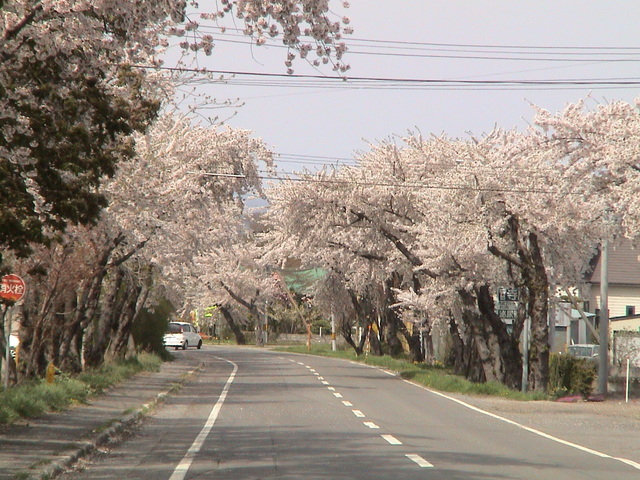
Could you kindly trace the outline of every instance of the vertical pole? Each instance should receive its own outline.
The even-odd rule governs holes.
[[[552,303],[549,309],[548,315],[549,321],[548,319],[549,329],[549,352],[552,353],[554,352],[556,340],[556,308],[555,303]],[[555,288],[550,291],[554,292]]]
[[[626,377],[626,387],[625,392],[626,390],[625,396],[625,400],[627,404],[629,401],[629,393],[630,373],[630,360],[631,359],[627,358]]]
[[[12,324],[12,309],[11,305],[6,307],[6,311],[5,342],[5,363],[4,370],[5,374],[4,381],[4,386],[5,390],[9,388],[10,366],[10,362],[11,358],[10,353],[11,350],[10,345],[10,339]]]
[[[523,358],[522,381],[522,392],[527,392],[528,390],[529,361],[529,347],[530,325],[530,318],[526,315],[522,336],[523,345],[522,352]]]
[[[600,340],[599,349],[598,388],[600,395],[607,395],[608,373],[608,354],[609,332],[608,288],[608,254],[609,248],[608,241],[605,241],[602,246],[601,263],[600,319],[599,332]]]
[[[263,332],[263,345],[266,345],[268,341],[268,314],[267,310],[268,306],[268,303],[269,302],[265,301],[264,321]]]
[[[336,334],[335,327],[336,329],[335,321],[335,317],[332,311],[331,316],[331,347],[332,351],[336,351],[337,347],[336,346]]]

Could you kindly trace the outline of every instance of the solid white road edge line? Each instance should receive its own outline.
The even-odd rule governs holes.
[[[174,471],[169,480],[183,480],[185,477],[195,457],[202,447],[207,437],[215,423],[226,398],[230,387],[235,378],[236,373],[238,369],[238,364],[224,358],[214,357],[220,360],[227,362],[233,365],[233,370],[231,374],[228,378],[222,391],[207,420],[204,426],[187,452]]]
[[[640,470],[640,464],[631,460],[612,456],[608,454],[594,450],[584,446],[570,442],[521,424],[517,422],[481,409],[463,401],[437,391],[428,388],[410,381],[403,379],[404,382],[430,392],[443,398],[447,399],[476,412],[515,426],[534,434],[563,445],[603,458],[613,459],[619,461],[639,470]]]
[[[415,454],[406,454],[405,456],[416,463],[416,464],[422,468],[432,468],[435,466],[434,465],[427,461],[419,455]]]

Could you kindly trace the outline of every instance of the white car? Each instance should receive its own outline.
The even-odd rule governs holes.
[[[174,347],[176,350],[180,348],[186,350],[189,346],[196,347],[199,349],[202,347],[202,339],[194,326],[189,323],[183,322],[169,322],[168,331],[164,336],[164,345],[167,347]]]

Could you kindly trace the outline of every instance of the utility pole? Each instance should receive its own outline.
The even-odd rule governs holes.
[[[601,261],[600,309],[600,315],[599,334],[600,338],[599,349],[598,376],[598,390],[601,395],[606,395],[608,387],[608,355],[609,333],[608,287],[608,263],[609,245],[607,240],[602,244]]]
[[[531,320],[527,314],[524,321],[524,326],[522,334],[522,354],[523,358],[522,379],[522,392],[528,392],[529,359],[530,328],[531,328],[530,324]]]
[[[266,345],[268,341],[268,310],[267,312],[268,307],[268,303],[265,299],[264,321],[263,330],[263,345]]]
[[[336,351],[337,350],[336,341],[335,320],[335,316],[332,311],[331,316],[331,345],[332,351]]]
[[[4,387],[6,391],[9,388],[10,380],[10,369],[11,353],[10,342],[12,326],[12,306],[7,305],[5,309],[5,335],[5,352],[3,352],[5,355],[4,374],[5,372],[4,381]]]

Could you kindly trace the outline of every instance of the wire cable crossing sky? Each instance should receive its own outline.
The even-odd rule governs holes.
[[[199,55],[195,64],[184,63],[177,46],[168,49],[163,68],[172,69],[181,89],[183,108],[200,108],[203,116],[209,108],[230,126],[251,130],[277,152],[296,152],[288,155],[276,155],[276,161],[290,171],[353,163],[353,158],[380,141],[403,136],[412,131],[453,137],[480,136],[498,127],[525,129],[530,125],[535,106],[552,111],[562,110],[567,104],[585,100],[589,109],[614,100],[633,102],[640,91],[640,46],[637,31],[640,2],[584,2],[579,0],[523,2],[492,0],[469,2],[355,0],[346,11],[354,32],[340,39],[348,49],[343,59],[352,67],[341,76],[328,65],[315,66],[301,58],[293,60],[293,75],[287,74],[286,59],[291,50],[278,38],[266,38],[265,45],[257,46],[254,39],[243,34],[242,23],[222,25],[192,17],[199,25],[199,35],[211,35],[214,47],[211,56]],[[208,104],[200,99],[205,95],[216,100]]]

